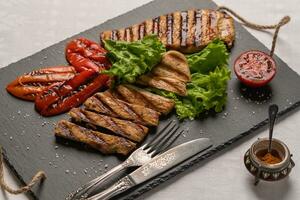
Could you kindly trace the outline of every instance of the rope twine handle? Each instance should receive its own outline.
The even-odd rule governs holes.
[[[290,16],[284,16],[279,22],[279,23],[272,25],[261,25],[250,22],[242,17],[234,11],[227,7],[223,6],[219,6],[217,10],[220,11],[226,11],[235,17],[240,21],[246,26],[250,28],[260,30],[275,29],[274,35],[273,36],[272,45],[270,53],[270,56],[273,57],[275,49],[277,39],[280,28],[286,24],[291,20]]]
[[[37,182],[46,178],[46,175],[44,171],[39,171],[35,174],[30,182],[26,185],[18,189],[14,189],[9,186],[5,183],[4,177],[3,160],[2,149],[0,145],[0,187],[4,190],[12,194],[19,194],[27,192],[34,186]]]

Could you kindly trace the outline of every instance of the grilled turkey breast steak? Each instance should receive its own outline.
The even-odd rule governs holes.
[[[165,46],[169,49],[177,50],[184,53],[193,53],[199,51],[205,47],[208,43],[217,38],[219,38],[226,43],[229,48],[233,45],[235,36],[234,23],[232,17],[223,12],[207,9],[198,10],[178,11],[147,20],[143,22],[124,29],[113,30],[105,31],[100,34],[100,41],[109,39],[114,40],[135,41],[143,38],[145,35],[156,34]]]
[[[136,144],[124,138],[116,136],[110,135],[84,128],[66,120],[62,120],[58,122],[55,128],[55,135],[61,137],[75,141],[81,142],[87,144],[105,154],[111,154],[116,153],[124,155],[128,155],[130,153],[136,148]]]

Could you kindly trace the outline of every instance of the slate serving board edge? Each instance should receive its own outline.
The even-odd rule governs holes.
[[[244,132],[239,135],[220,145],[215,147],[207,152],[206,153],[197,155],[183,164],[175,168],[175,172],[168,173],[157,178],[151,180],[151,183],[147,183],[146,185],[141,188],[136,189],[130,192],[129,196],[124,196],[124,198],[129,199],[133,199],[148,191],[162,183],[177,175],[196,164],[205,159],[228,147],[245,136],[252,134],[257,130],[261,128],[268,123],[268,120],[265,120],[253,127],[249,130]],[[10,168],[20,181],[23,185],[25,182],[21,175],[18,173],[10,162],[8,157],[7,157],[4,148],[3,153],[4,159]],[[36,54],[41,53],[45,50],[62,42],[78,36],[86,31],[82,31],[82,32],[58,42],[52,45],[20,60],[24,60]],[[298,101],[286,109],[282,110],[278,115],[281,116],[292,110],[296,108],[300,105],[300,101]],[[138,9],[149,4],[155,3],[155,1],[152,1],[128,12],[133,12]],[[29,195],[34,199],[38,199],[31,190]],[[116,17],[121,17],[126,15],[128,13],[124,13]],[[114,19],[109,19],[102,23],[106,23]],[[91,28],[91,29],[95,29],[98,25]],[[276,56],[278,60],[279,58],[283,62],[281,59]],[[295,70],[290,69],[293,71]]]

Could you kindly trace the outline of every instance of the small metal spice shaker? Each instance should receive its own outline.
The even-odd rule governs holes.
[[[272,149],[278,152],[279,155],[282,160],[281,162],[274,164],[269,164],[262,161],[257,157],[257,152],[268,149],[269,139],[267,138],[260,138],[255,142],[251,146],[247,151],[244,156],[244,163],[249,172],[255,177],[255,185],[257,185],[260,180],[271,181],[276,181],[284,178],[288,176],[295,164],[291,157],[292,157],[288,148],[283,142],[277,139],[273,138],[272,141]]]

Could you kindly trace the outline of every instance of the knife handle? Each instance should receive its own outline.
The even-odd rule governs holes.
[[[135,185],[135,183],[127,176],[126,176],[110,187],[103,191],[87,199],[88,200],[107,200],[118,194],[119,194],[127,190]]]
[[[99,187],[100,185],[106,181],[111,177],[126,168],[126,164],[122,163],[123,164],[118,165],[102,175],[96,178],[84,185],[79,188],[74,192],[70,193],[66,199],[69,200],[75,200],[90,196],[90,195],[94,190],[94,189]]]

